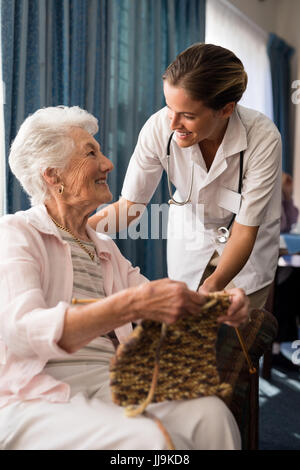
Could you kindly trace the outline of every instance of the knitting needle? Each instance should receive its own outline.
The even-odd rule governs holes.
[[[81,299],[73,298],[71,303],[74,305],[75,304],[80,304],[91,303],[99,301],[100,299],[95,298],[87,299]]]

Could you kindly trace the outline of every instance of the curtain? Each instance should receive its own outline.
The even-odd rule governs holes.
[[[4,83],[2,77],[2,56],[1,52],[2,48],[1,41],[1,34],[0,37],[0,217],[6,212],[5,204],[6,204],[5,192],[6,184],[6,180],[5,173],[6,175],[5,160],[5,144],[4,133],[5,135],[4,126],[4,102],[5,94]]]
[[[161,74],[179,52],[195,42],[204,41],[205,17],[205,0],[1,0],[1,29],[3,48],[3,79],[6,85],[5,126],[6,153],[20,125],[28,115],[43,106],[77,105],[86,109],[99,119],[99,132],[96,137],[100,142],[103,152],[113,161],[115,168],[108,179],[115,201],[119,198],[126,169],[140,130],[147,118],[164,105],[163,99]],[[143,273],[151,279],[166,276],[165,240],[152,240],[148,239],[128,240],[116,240],[123,254],[135,264],[140,266]],[[7,198],[7,212],[12,213],[29,207],[28,199],[6,165]],[[160,204],[168,200],[164,177],[151,202]],[[149,218],[149,231],[152,222]]]
[[[97,74],[94,66],[95,58],[92,53],[95,49],[95,42],[100,39],[93,36],[100,28],[100,18],[103,22],[103,2],[79,0],[1,0],[1,20],[3,77],[6,87],[6,103],[4,108],[5,126],[5,141],[7,155],[11,141],[15,136],[20,125],[29,114],[44,106],[69,105],[77,105],[85,108],[99,116],[98,103],[94,103],[90,96],[92,85],[101,87],[100,67]],[[7,192],[6,192],[7,212],[11,213],[29,207],[29,200],[12,174],[7,164],[6,171]],[[98,49],[102,47],[99,42]]]
[[[267,52],[268,35],[254,23],[226,0],[207,0],[206,15],[206,33],[205,42],[219,45],[233,51],[242,62],[248,75],[248,83],[247,88],[240,102],[241,105],[260,111],[271,119],[273,118],[272,86],[270,64]]]
[[[293,157],[291,147],[290,120],[290,95],[291,91],[290,68],[290,63],[291,57],[294,52],[293,48],[289,46],[286,42],[274,34],[272,32],[269,36],[268,45],[268,52],[271,65],[273,98],[274,108],[274,121],[280,131],[282,138],[282,159],[283,171],[292,175],[293,167]]]

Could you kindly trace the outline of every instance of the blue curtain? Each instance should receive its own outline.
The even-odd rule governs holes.
[[[286,42],[274,34],[272,32],[269,37],[267,49],[270,60],[272,81],[273,105],[274,121],[280,131],[282,138],[282,161],[283,171],[292,175],[293,167],[293,157],[291,147],[290,118],[291,87],[290,72],[290,63],[291,57],[294,52],[293,48],[289,46]]]
[[[179,52],[195,42],[205,41],[205,0],[1,0],[1,24],[3,56],[3,79],[6,85],[5,124],[7,154],[20,125],[28,115],[43,106],[78,105],[86,109],[99,119],[98,139],[105,154],[112,159],[115,168],[110,177],[109,183],[115,200],[119,198],[125,173],[141,127],[149,116],[164,105],[161,75],[167,66]],[[166,276],[165,240],[121,239],[116,241],[123,253],[151,279]],[[7,166],[7,212],[12,213],[29,207],[28,199]],[[159,204],[168,200],[164,177],[151,202]]]

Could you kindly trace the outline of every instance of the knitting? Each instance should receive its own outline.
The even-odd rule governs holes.
[[[201,308],[198,315],[191,315],[182,317],[174,324],[168,326],[151,320],[145,320],[138,326],[134,330],[126,342],[119,346],[111,364],[110,373],[112,398],[115,403],[126,408],[127,417],[143,413],[149,403],[167,400],[181,400],[213,395],[223,397],[231,393],[231,386],[226,383],[221,383],[216,365],[216,352],[215,347],[218,329],[217,318],[226,313],[230,302],[229,295],[225,292],[208,294],[208,300]]]

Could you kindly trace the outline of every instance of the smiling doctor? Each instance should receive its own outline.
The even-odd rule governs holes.
[[[211,292],[234,286],[244,289],[249,296],[251,308],[260,308],[264,306],[277,264],[279,241],[281,206],[281,137],[274,123],[260,112],[246,108],[238,104],[247,86],[247,76],[242,63],[231,51],[215,45],[199,43],[193,45],[179,55],[169,66],[163,76],[166,106],[148,119],[141,131],[125,177],[121,198],[92,217],[89,223],[98,230],[103,230],[103,221],[113,217],[119,220],[120,211],[125,211],[128,215],[126,223],[131,223],[139,213],[131,206],[138,204],[147,205],[160,181],[163,170],[167,171],[170,191],[167,252],[168,274],[170,278],[186,282],[191,289]],[[177,191],[172,195],[171,183]]]

